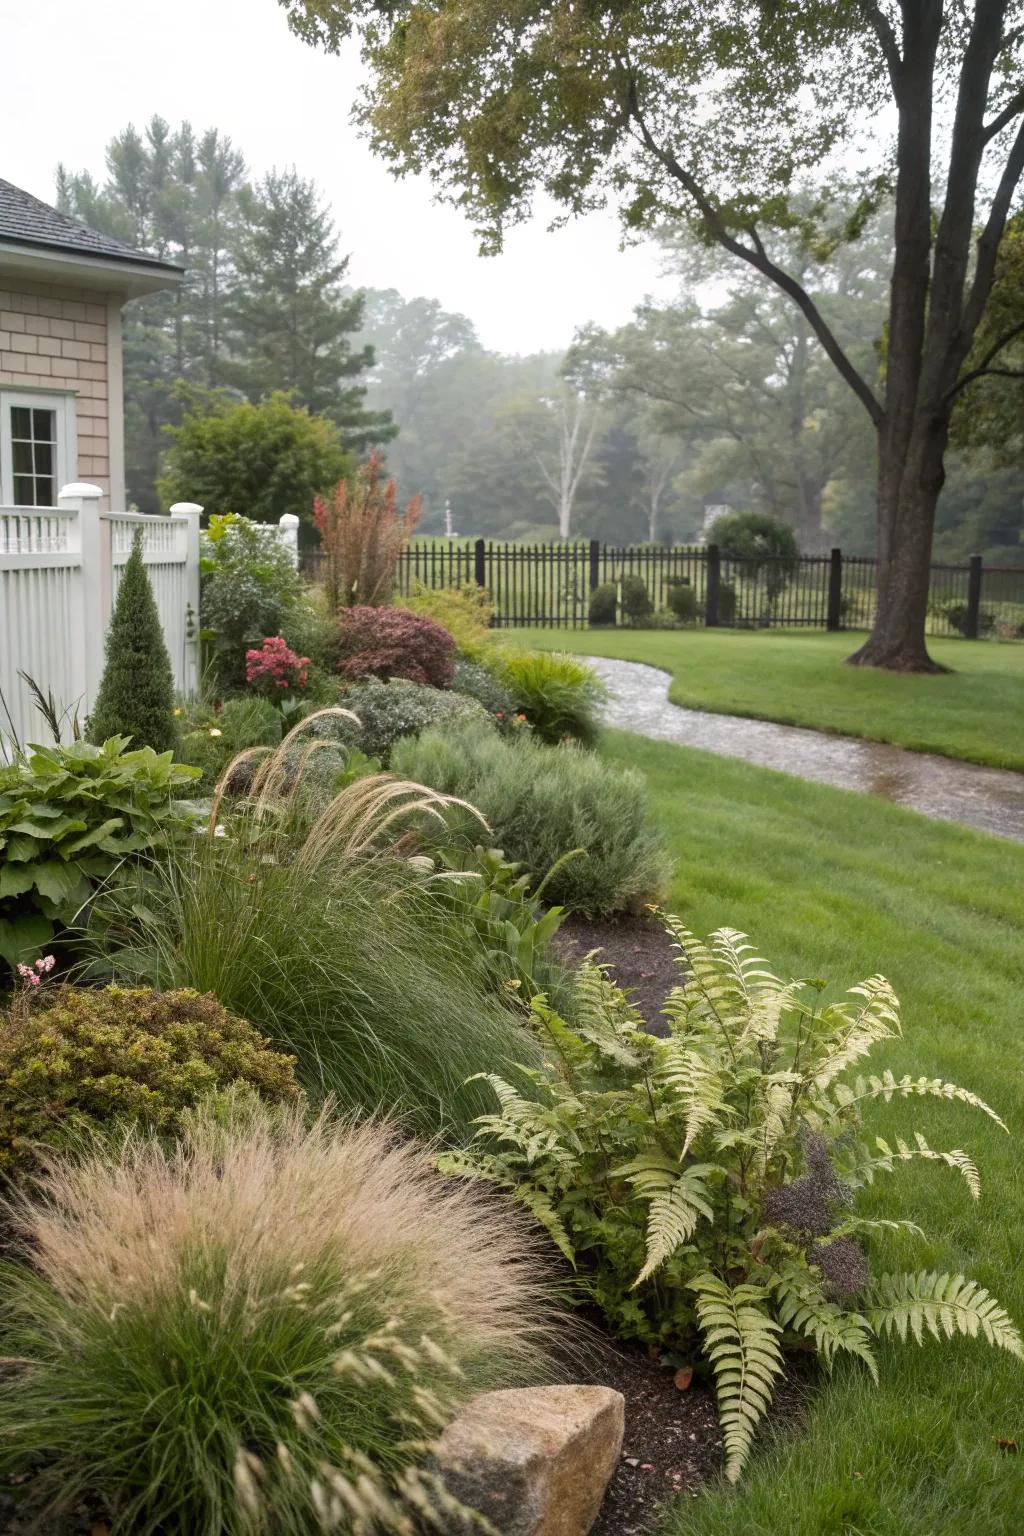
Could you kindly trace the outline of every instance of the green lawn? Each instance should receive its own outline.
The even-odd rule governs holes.
[[[814,727],[998,766],[1024,770],[1024,645],[942,640],[929,641],[932,656],[955,671],[948,675],[908,676],[842,666],[843,658],[856,648],[860,638],[854,635],[694,630],[662,631],[602,630],[535,630],[507,631],[515,643],[646,662],[673,673],[670,697],[678,704]]]
[[[879,1107],[871,1122],[883,1136],[920,1128],[934,1147],[968,1149],[980,1165],[983,1197],[974,1205],[962,1180],[948,1169],[915,1167],[888,1177],[870,1191],[877,1214],[907,1215],[924,1227],[928,1240],[890,1239],[882,1267],[962,1269],[992,1289],[1024,1327],[1024,1086],[1021,1000],[1024,989],[1024,847],[953,826],[934,823],[878,800],[814,785],[703,753],[610,731],[604,749],[610,758],[646,773],[654,815],[670,845],[677,871],[669,905],[700,933],[727,923],[752,934],[778,974],[826,976],[843,987],[879,970],[890,977],[903,1001],[905,1039],[872,1059],[875,1065],[959,1081],[987,1098],[1009,1123],[1012,1138],[967,1108],[924,1101]],[[989,1536],[1022,1530],[1024,1458],[999,1450],[998,1439],[1015,1440],[1024,1452],[1024,1365],[977,1342],[960,1340],[950,1345],[880,1346],[881,1388],[874,1389],[865,1371],[840,1367],[812,1398],[806,1426],[757,1454],[736,1493],[713,1489],[671,1511],[661,1536],[936,1536],[939,1532]]]

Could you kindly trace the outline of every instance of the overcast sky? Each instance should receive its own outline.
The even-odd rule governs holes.
[[[502,257],[480,258],[470,226],[456,211],[434,204],[427,180],[395,180],[350,127],[349,107],[360,81],[360,64],[354,53],[342,60],[318,54],[291,36],[277,0],[31,0],[26,5],[0,0],[4,31],[4,82],[0,106],[3,124],[0,176],[50,201],[58,161],[101,175],[105,142],[130,121],[141,127],[155,112],[174,124],[188,118],[197,130],[216,125],[245,153],[252,173],[293,163],[302,175],[314,177],[333,207],[353,282],[430,296],[472,317],[486,346],[514,353],[565,347],[579,324],[592,320],[609,326],[624,321],[646,293],[660,290],[657,255],[650,245],[621,252],[615,215],[594,215],[550,234],[544,216],[510,234]]]

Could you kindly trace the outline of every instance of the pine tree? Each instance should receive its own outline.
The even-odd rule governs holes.
[[[149,746],[159,752],[173,749],[177,737],[173,713],[174,688],[173,675],[157,607],[143,561],[139,537],[124,569],[107,635],[104,672],[88,724],[88,739],[99,745],[112,736],[131,736],[134,748]]]

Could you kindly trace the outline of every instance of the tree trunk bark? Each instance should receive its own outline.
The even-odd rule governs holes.
[[[867,642],[848,659],[849,664],[881,667],[889,670],[938,673],[948,670],[932,660],[927,651],[925,628],[929,600],[931,551],[937,501],[944,481],[944,458],[949,422],[935,419],[914,431],[905,460],[882,427],[879,436],[878,521],[878,572],[875,621]]]

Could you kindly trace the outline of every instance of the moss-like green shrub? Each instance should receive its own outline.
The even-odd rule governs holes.
[[[366,755],[386,762],[393,745],[401,736],[418,734],[432,727],[445,730],[467,722],[485,722],[490,718],[483,705],[462,693],[432,688],[399,677],[387,682],[371,680],[352,686],[343,697],[342,703],[359,717],[361,728],[345,738],[355,741]]]
[[[20,1361],[0,1394],[0,1467],[13,1475],[22,1513],[40,1520],[80,1500],[98,1509],[116,1536],[157,1531],[163,1536],[243,1536],[462,1530],[458,1511],[420,1468],[441,1428],[475,1392],[524,1384],[544,1370],[551,1316],[535,1241],[508,1203],[439,1177],[425,1152],[378,1123],[306,1126],[300,1113],[255,1111],[226,1121],[192,1115],[179,1151],[157,1140],[133,1143],[113,1167],[101,1158],[54,1169],[44,1181],[44,1199],[22,1213],[35,1272],[9,1265],[0,1277],[0,1350]],[[425,1504],[437,1512],[427,1525],[418,1518]]]
[[[276,746],[282,737],[282,715],[270,701],[253,695],[228,699],[219,711],[205,710],[188,723],[193,727],[183,734],[176,755],[179,760],[202,769],[201,790],[210,791],[233,756],[255,746]]]
[[[595,588],[589,599],[588,618],[590,626],[610,626],[616,624],[618,597],[616,585],[612,582],[606,582]]]
[[[634,573],[624,574],[621,580],[621,604],[624,617],[632,624],[640,624],[649,619],[653,612],[653,604],[646,585],[642,577]]]
[[[592,746],[598,737],[598,711],[605,694],[604,687],[593,671],[575,657],[556,653],[507,651],[501,658],[499,675],[513,695],[516,712],[523,712],[539,738],[552,745],[569,738]]]
[[[397,743],[392,753],[392,769],[400,775],[471,802],[488,819],[493,843],[537,881],[543,879],[564,855],[580,850],[556,869],[544,888],[544,900],[592,917],[634,908],[657,896],[669,873],[658,836],[647,822],[644,780],[638,773],[622,772],[572,744],[552,750],[528,735],[507,740],[476,727],[449,733],[433,731]],[[427,836],[461,839],[470,846],[479,841],[478,824],[454,810],[446,813],[451,830],[427,828]]]
[[[454,662],[452,679],[449,686],[452,691],[476,700],[498,723],[500,728],[505,728],[516,713],[514,696],[511,689],[489,668],[474,661],[458,658]]]
[[[87,736],[96,746],[115,736],[129,737],[134,748],[150,747],[159,754],[174,747],[178,733],[174,710],[174,680],[159,614],[143,561],[140,541],[137,536],[130,556],[124,567],[106,638],[105,667],[88,722]]]
[[[82,1133],[127,1117],[165,1134],[177,1129],[182,1111],[209,1093],[240,1082],[275,1100],[297,1094],[292,1058],[276,1052],[251,1025],[227,1012],[214,997],[187,990],[169,992],[113,987],[95,991],[63,985],[35,1006],[22,1000],[0,1020],[0,1170],[11,1175],[35,1164],[41,1149],[52,1151],[80,1138]]]
[[[699,600],[696,591],[688,581],[680,580],[672,583],[668,589],[669,605],[673,615],[680,623],[692,623],[696,621],[700,610]]]

